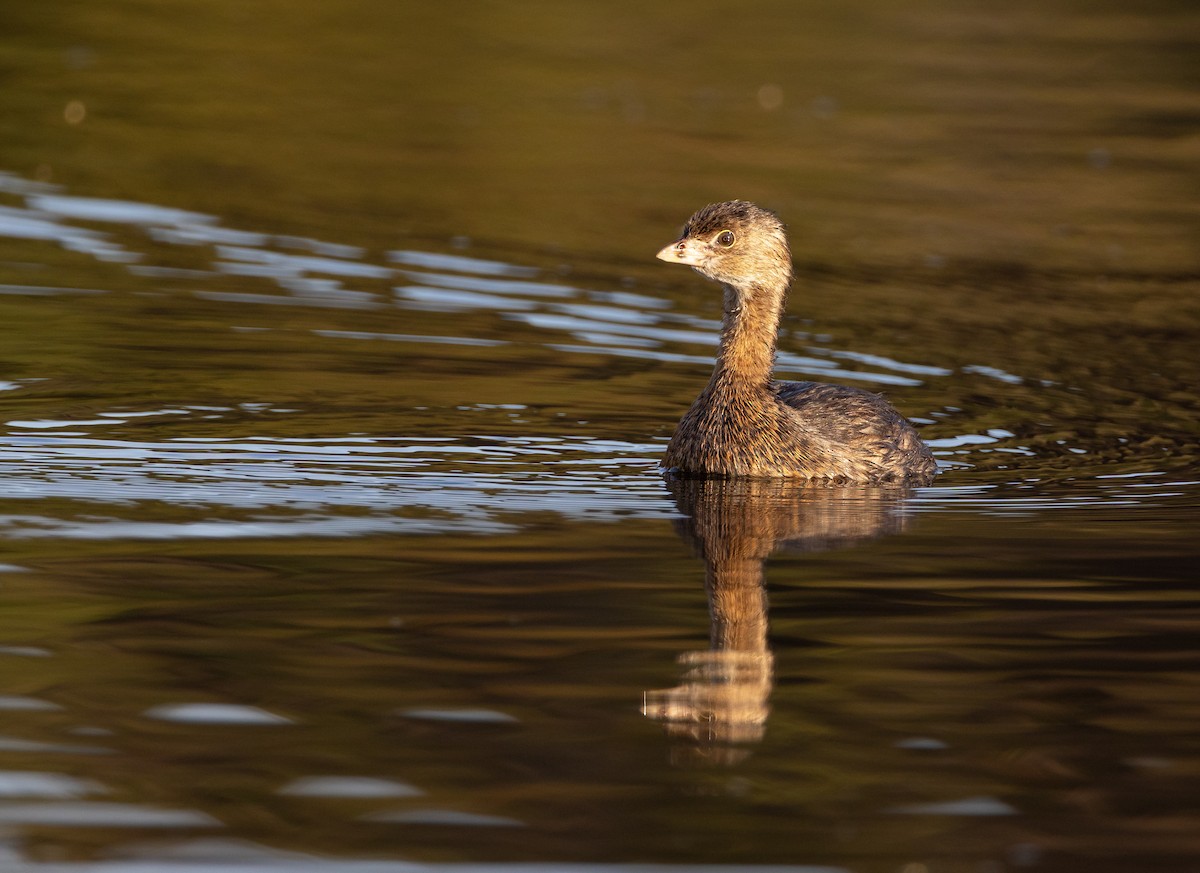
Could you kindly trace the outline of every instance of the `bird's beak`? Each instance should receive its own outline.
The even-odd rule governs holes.
[[[696,253],[692,248],[690,242],[687,238],[683,238],[665,247],[655,256],[662,261],[692,265],[697,264],[699,260]]]

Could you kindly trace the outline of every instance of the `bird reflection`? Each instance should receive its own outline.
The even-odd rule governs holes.
[[[907,490],[898,486],[804,487],[785,480],[671,478],[667,483],[684,518],[676,523],[678,534],[692,543],[706,564],[706,583],[711,619],[710,648],[684,653],[678,659],[685,668],[683,683],[673,688],[645,692],[643,714],[664,724],[670,737],[678,741],[672,752],[677,760],[729,764],[748,756],[747,745],[764,737],[773,682],[773,657],[768,645],[767,600],[763,568],[765,560],[778,549],[805,552],[830,550],[902,530],[905,524],[903,505]]]

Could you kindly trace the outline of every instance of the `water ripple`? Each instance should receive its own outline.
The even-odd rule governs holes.
[[[549,511],[587,518],[669,518],[676,514],[655,468],[665,444],[545,435],[414,438],[327,437],[299,440],[258,437],[124,439],[124,424],[170,416],[184,425],[236,413],[282,412],[266,404],[225,407],[175,406],[146,410],[89,410],[76,418],[38,406],[12,416],[0,451],[7,498],[16,502],[0,520],[0,533],[11,536],[72,538],[351,535],[379,532],[469,531],[487,533],[510,530],[516,513]],[[652,361],[701,370],[711,367],[719,323],[674,309],[673,301],[648,293],[564,285],[536,267],[452,254],[399,249],[378,253],[336,242],[228,228],[216,216],[138,202],[71,196],[54,187],[0,172],[0,191],[25,205],[0,205],[0,236],[57,244],[169,285],[159,291],[241,306],[359,310],[391,308],[406,318],[415,311],[494,313],[489,336],[456,335],[449,319],[413,317],[404,331],[363,330],[357,321],[335,328],[301,328],[314,343],[383,342],[490,348],[530,343],[559,353]],[[1117,472],[1067,497],[938,487],[922,490],[912,505],[917,512],[938,505],[1009,512],[1059,505],[1157,501],[1178,493],[1180,477]],[[950,369],[829,346],[829,339],[797,331],[785,334],[785,346],[803,343],[802,351],[780,350],[778,371],[832,381],[911,386],[955,375]],[[996,427],[931,440],[942,467],[966,467],[990,454],[1034,456],[1038,453],[1008,430]],[[106,295],[103,289],[4,284],[0,295]],[[38,503],[68,500],[90,508],[67,518],[43,516]],[[983,364],[959,370],[1012,385],[1024,378]],[[163,247],[187,247],[192,267],[161,266]],[[948,407],[929,414],[942,433],[961,409]],[[165,522],[146,506],[170,506],[182,516]],[[24,383],[8,381],[0,389],[17,392]],[[1087,447],[1062,445],[1063,452],[1087,453]],[[289,328],[229,328],[238,331]]]
[[[147,539],[365,535],[374,533],[501,532],[512,530],[516,515],[545,511],[598,520],[631,517],[666,519],[678,514],[655,468],[664,444],[584,437],[495,435],[454,438],[182,438],[141,441],[57,434],[10,436],[0,447],[7,497],[32,510],[0,515],[0,534],[17,538]],[[1064,506],[1143,504],[1169,497],[1179,486],[1176,477],[1137,476],[1095,479],[1089,488],[1043,494],[1035,483],[1007,488],[936,486],[920,490],[910,504],[914,511],[1026,512]],[[1010,433],[995,428],[986,435],[967,434],[934,443],[957,447],[1008,440]],[[38,502],[64,500],[94,507],[75,515],[44,516],[37,511]],[[178,517],[168,520],[151,506],[169,505]],[[110,426],[113,418],[94,420]]]
[[[711,365],[712,356],[689,354],[672,346],[715,346],[717,323],[672,310],[671,300],[627,291],[588,290],[544,280],[536,267],[457,255],[399,249],[382,253],[386,263],[372,262],[365,249],[340,243],[224,227],[217,216],[146,203],[69,195],[50,185],[25,181],[11,174],[0,174],[0,190],[24,199],[25,207],[0,205],[0,236],[46,241],[108,262],[121,263],[133,274],[183,284],[183,290],[199,299],[249,306],[298,306],[328,309],[370,309],[390,306],[429,312],[489,311],[548,334],[544,346],[562,352],[580,351],[699,367]],[[949,371],[846,350],[812,348],[813,357],[782,351],[778,359],[781,371],[888,385],[918,385],[920,377],[942,377]],[[211,248],[207,265],[185,268],[144,263],[155,247]],[[0,293],[31,295],[105,293],[98,290],[11,285],[0,287]],[[119,242],[113,233],[77,225],[72,222],[99,223],[126,230]],[[325,331],[314,335],[347,338],[382,338],[368,333]],[[392,287],[348,287],[346,283],[383,283],[399,277],[407,281]],[[868,367],[864,370],[843,370],[840,359]],[[244,287],[245,280],[264,280],[268,286],[251,289]],[[1021,381],[1018,376],[987,370],[998,379]],[[580,348],[562,341],[565,336],[583,344]],[[456,340],[463,345],[480,338],[462,337]],[[147,250],[139,251],[139,234]]]
[[[207,814],[194,810],[165,809],[135,804],[87,802],[59,802],[28,804],[0,804],[0,824],[95,828],[99,827],[170,828],[220,827],[221,823]]]

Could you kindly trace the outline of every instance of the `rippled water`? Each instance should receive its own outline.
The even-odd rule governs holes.
[[[1184,4],[893,8],[863,0],[834,12],[769,2],[737,11],[699,6],[445,11],[398,4],[179,7],[157,12],[111,3],[52,19],[31,4],[0,37],[9,61],[0,128],[0,871],[551,871],[751,869],[812,873],[1193,870],[1200,861],[1196,726],[1200,718],[1197,575],[1200,215],[1194,203],[1194,12]],[[763,200],[791,223],[799,277],[780,341],[779,374],[882,390],[921,427],[943,470],[931,487],[912,490],[664,480],[656,465],[675,422],[708,376],[720,314],[716,289],[652,259],[695,206],[735,194]]]

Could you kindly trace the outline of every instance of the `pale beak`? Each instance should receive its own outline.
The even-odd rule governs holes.
[[[694,251],[690,240],[683,238],[665,247],[657,253],[656,257],[664,261],[695,266],[699,261],[698,253]]]

